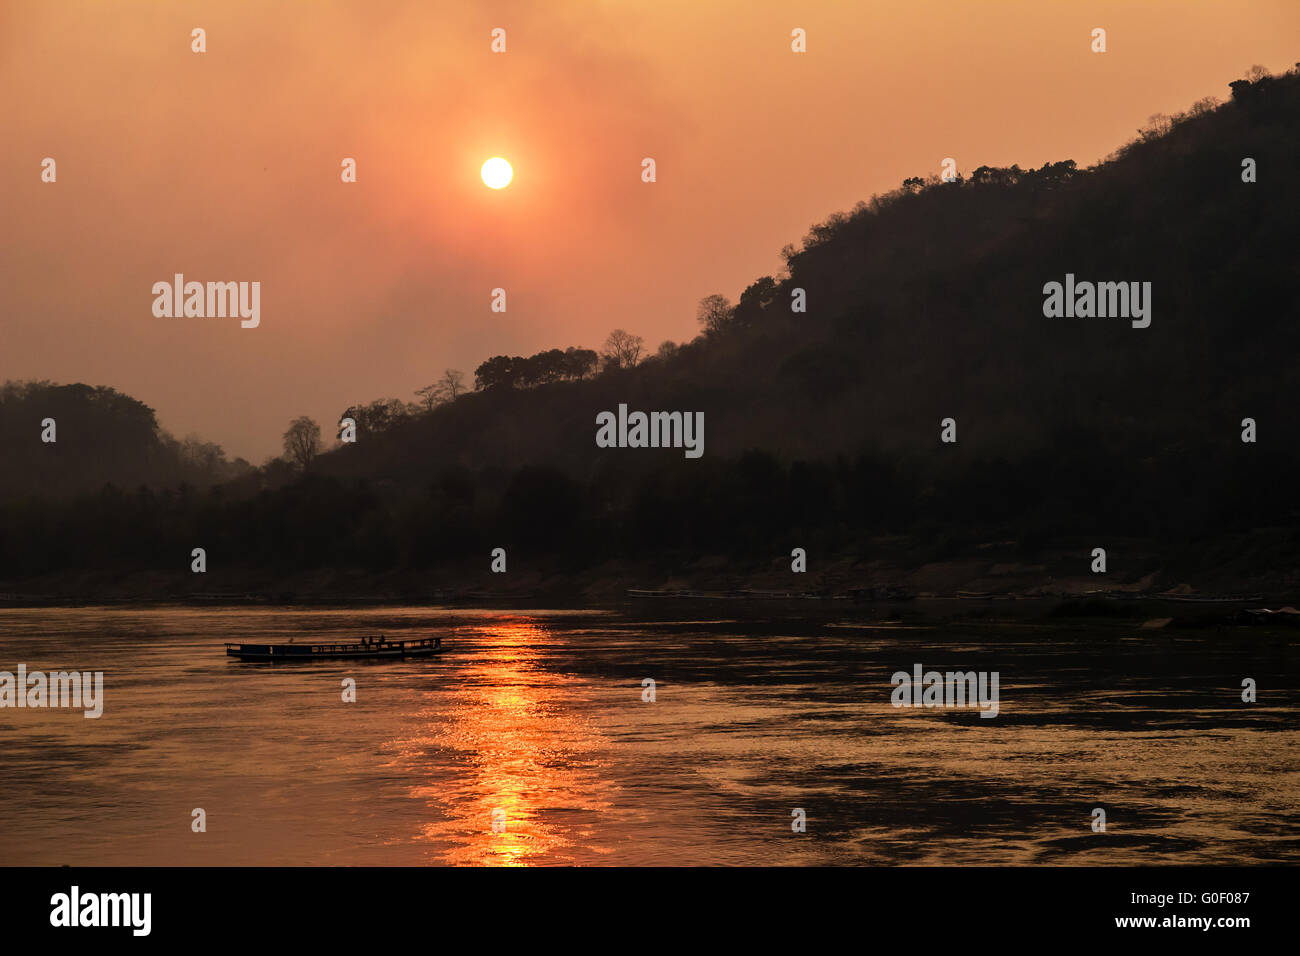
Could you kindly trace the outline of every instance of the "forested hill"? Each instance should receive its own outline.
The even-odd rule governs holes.
[[[14,500],[30,495],[57,499],[102,488],[105,484],[133,490],[142,484],[156,489],[186,485],[204,486],[226,481],[251,470],[249,463],[239,460],[228,462],[221,448],[192,435],[179,440],[160,429],[154,410],[133,398],[107,386],[59,385],[48,382],[7,382],[0,386],[0,495]]]
[[[1067,159],[1035,169],[961,168],[953,183],[928,174],[814,227],[801,245],[786,248],[787,275],[758,278],[733,305],[716,298],[704,304],[705,331],[693,342],[663,348],[640,362],[612,360],[594,374],[579,349],[527,366],[503,356],[484,362],[475,388],[424,412],[365,423],[356,441],[318,457],[301,481],[262,474],[241,479],[151,532],[165,551],[203,535],[239,565],[393,570],[448,566],[501,544],[574,574],[594,564],[659,558],[667,570],[709,553],[762,563],[799,545],[824,555],[908,563],[975,553],[991,541],[1009,542],[1021,560],[1107,536],[1138,541],[1128,574],[1258,573],[1296,565],[1294,488],[1300,476],[1300,417],[1295,414],[1300,231],[1300,73],[1234,82],[1227,103],[1198,102],[1184,116],[1158,117],[1107,161],[1084,171]],[[678,450],[596,447],[597,415],[622,403],[632,410],[704,413],[704,455],[691,460]],[[1048,284],[1133,283],[1146,316],[1045,314]],[[1246,418],[1255,420],[1256,442],[1241,441]]]
[[[594,449],[595,413],[625,401],[631,408],[704,410],[710,459],[761,447],[787,459],[812,459],[867,450],[934,458],[941,418],[958,419],[959,447],[942,450],[948,462],[1006,456],[1016,460],[1084,440],[1080,428],[1105,445],[1145,457],[1185,444],[1210,450],[1236,438],[1242,416],[1268,421],[1265,447],[1280,448],[1297,437],[1287,362],[1300,338],[1295,257],[1300,230],[1296,161],[1300,147],[1300,75],[1237,84],[1232,101],[1216,109],[1202,101],[1186,116],[1159,118],[1108,161],[1086,171],[1065,160],[1034,170],[977,168],[946,184],[931,175],[815,227],[800,247],[786,247],[789,276],[758,279],[715,330],[662,356],[586,381],[486,389],[323,462],[326,473],[422,481],[429,468],[448,461],[507,468],[527,459],[584,471],[615,457]],[[1151,326],[1139,329],[1118,318],[1046,318],[1043,286],[1071,274],[1079,281],[1151,282]],[[1243,159],[1255,160],[1258,182],[1243,182]],[[790,310],[795,289],[805,290],[807,312]]]

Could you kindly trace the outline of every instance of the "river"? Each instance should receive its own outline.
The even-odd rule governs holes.
[[[583,611],[409,607],[364,609],[140,607],[0,610],[0,671],[103,671],[103,716],[93,720],[74,709],[0,708],[0,865],[138,865],[933,864],[1213,864],[1300,861],[1300,731],[1294,637],[1242,628],[1149,632],[1127,625],[908,625],[870,622],[836,607],[815,610],[644,602],[630,607]],[[373,632],[397,638],[442,634],[447,651],[435,660],[245,665],[223,655],[225,641],[350,640]],[[915,667],[999,673],[999,715],[988,720],[971,708],[895,708],[890,675]],[[1258,702],[1241,701],[1242,679],[1257,681]],[[1097,807],[1107,815],[1104,833],[1092,829]],[[346,678],[355,680],[355,702],[343,701]]]

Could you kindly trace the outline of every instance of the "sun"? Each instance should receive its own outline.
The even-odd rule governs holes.
[[[493,189],[502,189],[511,182],[513,175],[511,164],[501,157],[493,157],[484,162],[481,168],[481,177],[485,185]]]

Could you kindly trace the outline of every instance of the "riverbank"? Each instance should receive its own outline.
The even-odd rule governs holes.
[[[1112,541],[1107,572],[1093,574],[1091,554],[1084,548],[1027,556],[1012,542],[990,542],[958,558],[911,555],[885,541],[872,541],[871,549],[895,559],[807,555],[805,572],[792,571],[793,557],[779,554],[764,561],[741,561],[723,554],[691,556],[655,555],[641,561],[610,561],[579,566],[511,547],[504,572],[493,572],[490,555],[422,570],[373,571],[324,568],[293,570],[232,567],[210,554],[206,573],[191,573],[185,561],[175,570],[91,570],[0,580],[0,606],[163,603],[226,605],[331,605],[541,603],[554,606],[583,607],[634,600],[649,605],[689,601],[854,606],[918,615],[920,606],[954,608],[942,617],[964,616],[982,611],[1009,617],[1046,613],[1126,619],[1220,617],[1251,607],[1300,606],[1300,577],[1296,572],[1219,564],[1194,569],[1163,567],[1158,555],[1136,543]]]

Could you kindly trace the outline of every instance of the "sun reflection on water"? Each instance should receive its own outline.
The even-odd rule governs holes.
[[[417,839],[445,847],[437,861],[450,864],[519,866],[544,857],[548,862],[570,862],[575,848],[591,853],[591,821],[610,806],[610,794],[618,787],[606,778],[596,752],[607,744],[595,726],[575,715],[574,696],[584,692],[580,681],[542,669],[536,648],[553,640],[543,623],[531,619],[505,618],[458,637],[473,643],[473,664],[429,715],[435,722],[430,734],[398,745],[412,772],[419,772],[415,762],[437,754],[439,764],[450,763],[457,773],[427,774],[441,782],[414,787],[411,796],[427,800],[433,817],[422,826]]]

